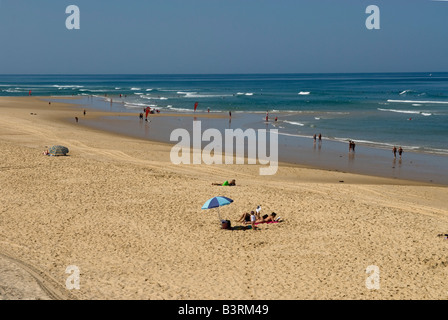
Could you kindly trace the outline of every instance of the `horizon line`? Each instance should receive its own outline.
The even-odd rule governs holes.
[[[304,72],[274,73],[270,72],[266,73],[202,73],[6,73],[4,74],[0,73],[0,76],[56,76],[60,75],[69,76],[90,76],[88,75],[96,76],[100,75],[109,76],[115,76],[119,75],[126,76],[130,76],[143,75],[141,76],[164,75],[168,76],[171,75],[194,75],[198,76],[215,75],[312,75],[321,74],[323,75],[330,74],[334,75],[339,74],[414,74],[418,73],[421,74],[425,74],[448,73],[448,71],[389,71],[385,72]]]

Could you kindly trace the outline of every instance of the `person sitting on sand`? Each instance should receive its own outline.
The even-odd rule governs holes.
[[[273,212],[268,216],[269,215],[265,215],[259,220],[255,222],[259,223],[276,222],[278,222],[280,219],[281,218],[276,216],[278,215],[274,212]]]
[[[43,154],[43,155],[48,156],[49,154],[49,150],[48,149],[44,151]]]
[[[236,181],[235,180],[231,180],[229,183],[229,181],[225,181],[225,182],[221,184],[222,183],[212,183],[212,185],[221,186],[234,186],[236,185]]]
[[[244,214],[236,221],[239,222],[246,224],[250,222],[250,218],[251,216],[247,211],[246,213],[242,213]]]

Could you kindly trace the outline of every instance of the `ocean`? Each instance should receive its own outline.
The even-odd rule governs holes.
[[[28,96],[30,92],[34,96],[71,96],[90,97],[96,100],[89,107],[107,110],[112,108],[108,101],[113,100],[113,111],[141,113],[145,107],[157,108],[163,113],[169,112],[192,113],[196,102],[198,106],[197,113],[213,113],[252,114],[263,124],[267,114],[270,125],[278,129],[281,136],[309,137],[320,134],[327,140],[342,141],[355,140],[357,144],[386,149],[401,146],[408,151],[448,155],[448,73],[427,73],[331,74],[295,74],[211,75],[0,75],[0,96]]]

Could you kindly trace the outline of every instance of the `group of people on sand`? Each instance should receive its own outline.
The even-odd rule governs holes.
[[[247,212],[243,213],[237,221],[247,225],[247,224],[251,224],[253,230],[254,229],[255,231],[256,225],[256,224],[274,222],[279,222],[281,218],[282,217],[277,217],[277,213],[273,212],[269,215],[268,214],[261,216],[261,205],[259,205],[255,211]]]

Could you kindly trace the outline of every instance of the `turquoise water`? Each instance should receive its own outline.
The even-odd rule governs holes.
[[[108,110],[112,107],[107,103],[112,98],[114,110],[139,113],[147,106],[158,109],[162,112],[192,112],[196,101],[199,105],[197,112],[214,112],[251,113],[258,116],[259,124],[264,123],[267,111],[270,123],[284,136],[310,136],[321,133],[325,139],[339,141],[355,140],[358,144],[390,149],[393,145],[402,146],[406,149],[430,153],[448,154],[448,73],[427,73],[379,74],[314,74],[242,75],[43,75],[0,75],[0,96],[28,96],[30,89],[33,96],[91,96],[96,98],[93,107]]]

